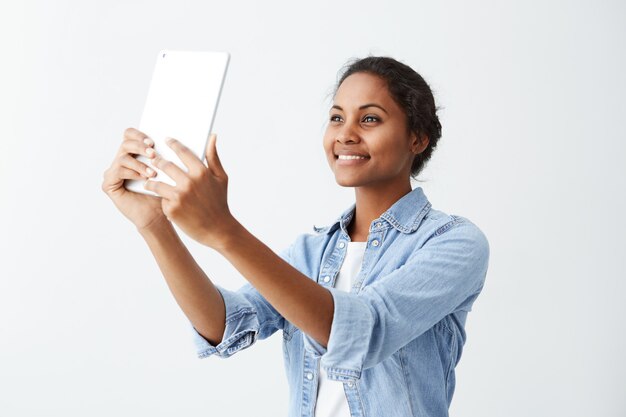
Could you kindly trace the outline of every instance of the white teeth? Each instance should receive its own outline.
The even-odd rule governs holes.
[[[342,159],[346,160],[353,159],[367,159],[366,157],[354,155],[338,155],[338,159]]]

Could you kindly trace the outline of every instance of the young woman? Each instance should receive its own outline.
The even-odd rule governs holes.
[[[200,358],[216,355],[225,358],[282,329],[284,358],[290,389],[289,415],[319,417],[342,416],[447,416],[455,385],[455,367],[459,360],[466,337],[464,326],[468,312],[482,289],[488,266],[489,246],[484,233],[468,219],[433,209],[420,186],[412,189],[410,179],[422,170],[442,134],[431,89],[419,74],[406,65],[388,57],[368,57],[351,63],[341,76],[336,89],[323,144],[329,165],[339,185],[355,189],[355,202],[331,224],[303,234],[278,255],[251,234],[230,213],[227,202],[228,177],[217,155],[215,134],[211,136],[206,155],[208,167],[179,142],[172,139],[169,144],[186,165],[188,173],[155,153],[152,140],[138,130],[127,128],[117,156],[105,173],[102,188],[146,240],[173,294],[188,319]],[[197,241],[220,252],[249,282],[236,292],[214,285],[181,242],[172,223]],[[142,154],[175,180],[176,186],[150,180],[155,172],[132,156]],[[157,197],[126,191],[123,180],[146,178],[145,187],[161,196]]]

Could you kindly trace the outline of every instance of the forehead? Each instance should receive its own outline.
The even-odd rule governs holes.
[[[378,103],[383,105],[387,104],[388,106],[392,105],[393,100],[388,91],[387,82],[380,77],[369,73],[359,72],[351,75],[346,78],[339,87],[334,98],[334,104],[338,105],[345,108],[344,106],[358,106],[365,103]]]

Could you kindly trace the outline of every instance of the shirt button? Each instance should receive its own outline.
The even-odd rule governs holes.
[[[343,242],[342,241],[339,245],[339,248],[344,248],[345,247],[345,243]]]
[[[378,228],[382,227],[381,226],[381,223],[376,223],[375,227]]]
[[[309,380],[312,380],[313,378],[313,374],[309,372],[306,374],[306,378]]]
[[[355,384],[351,381],[347,383],[348,387],[352,388],[354,385]]]
[[[373,240],[372,243],[373,246],[377,247],[379,245],[379,241],[377,240]]]
[[[331,279],[330,276],[325,276],[323,279],[324,282],[328,283],[330,280]]]

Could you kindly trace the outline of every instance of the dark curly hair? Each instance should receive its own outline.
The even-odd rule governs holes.
[[[442,127],[436,113],[439,108],[435,106],[434,98],[430,87],[422,77],[410,67],[390,57],[369,56],[364,58],[352,60],[345,64],[334,90],[334,95],[344,80],[349,76],[355,73],[364,72],[378,76],[386,81],[390,95],[404,111],[407,117],[407,130],[416,134],[418,138],[428,136],[429,144],[423,152],[415,156],[411,168],[410,176],[415,179],[430,158],[441,136]]]

